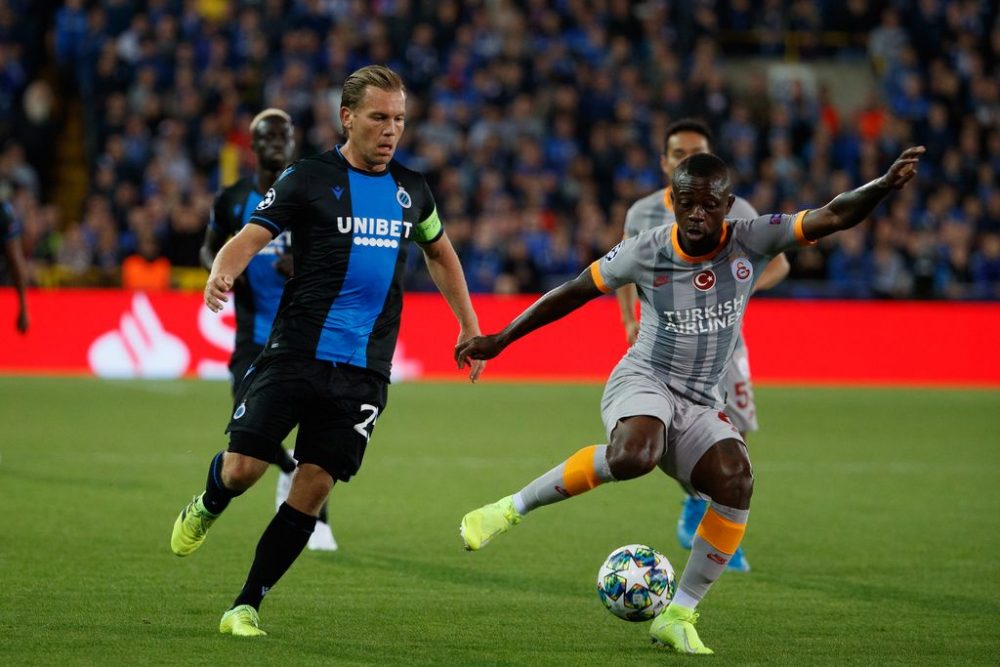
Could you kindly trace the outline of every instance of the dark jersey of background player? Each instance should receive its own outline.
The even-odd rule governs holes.
[[[210,270],[216,254],[228,238],[240,232],[278,175],[290,162],[294,147],[291,122],[286,113],[277,109],[269,109],[260,113],[251,124],[252,146],[256,159],[255,173],[222,190],[216,197],[201,254],[202,264]],[[236,340],[230,363],[234,390],[264,346],[272,326],[286,281],[292,272],[288,234],[281,234],[251,259],[243,275],[234,285]]]
[[[238,282],[234,287],[237,326],[236,348],[252,344],[261,350],[266,341],[275,317],[287,277],[276,266],[277,259],[289,249],[288,234],[282,234],[257,254],[250,262],[244,274],[245,280]],[[263,198],[263,194],[254,185],[255,178],[248,177],[242,179],[219,194],[215,202],[210,227],[213,234],[225,238],[238,232],[247,222],[254,210]]]
[[[288,234],[281,234],[251,260],[241,280],[234,285],[234,302],[236,321],[235,345],[230,364],[234,385],[240,381],[252,361],[261,352],[269,334],[277,311],[287,276],[280,272],[275,262],[289,250]],[[254,185],[255,177],[246,177],[218,194],[214,206],[208,234],[224,240],[237,232],[246,224],[250,215],[264,197]]]
[[[366,172],[350,166],[337,147],[318,156],[297,161],[277,181],[248,221],[266,227],[275,237],[288,228],[292,233],[295,274],[287,283],[265,354],[293,354],[365,368],[388,379],[399,327],[403,296],[402,279],[409,242],[432,243],[444,234],[432,194],[423,176],[392,160],[383,172]]]
[[[19,304],[16,326],[18,332],[23,334],[28,331],[29,323],[26,293],[27,279],[27,271],[20,239],[21,233],[20,223],[12,207],[8,201],[0,202],[0,241],[3,245],[8,268],[14,285],[17,291]]]

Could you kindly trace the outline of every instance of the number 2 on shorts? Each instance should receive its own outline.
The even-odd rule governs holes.
[[[370,412],[369,416],[363,421],[354,425],[354,429],[366,439],[366,443],[369,440],[371,432],[370,427],[373,427],[375,421],[378,415],[378,407],[370,404],[363,404],[359,407],[362,412]]]

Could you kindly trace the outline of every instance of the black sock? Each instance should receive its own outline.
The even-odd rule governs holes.
[[[222,480],[222,468],[224,451],[220,451],[213,459],[210,465],[206,485],[206,490],[202,500],[207,510],[213,514],[218,515],[224,511],[232,499],[242,494],[244,491],[233,491],[224,486]]]
[[[297,464],[295,460],[284,447],[279,445],[279,453],[275,462],[282,471],[287,474],[291,474],[296,468]]]
[[[304,549],[315,526],[316,518],[296,510],[287,504],[283,503],[259,540],[254,559],[245,584],[238,597],[234,600],[233,607],[248,604],[258,609],[268,590],[275,585]]]
[[[320,510],[318,515],[317,520],[323,523],[329,524],[328,517],[328,502],[324,502]]]

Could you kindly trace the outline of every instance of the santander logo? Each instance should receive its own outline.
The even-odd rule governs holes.
[[[166,331],[146,295],[138,292],[133,297],[130,310],[123,313],[120,318],[118,328],[101,335],[91,345],[88,351],[88,361],[91,369],[98,377],[115,378],[180,378],[187,369],[190,359],[189,349],[180,338]]]
[[[230,299],[218,314],[201,305],[197,309],[196,329],[199,339],[180,337],[192,328],[177,319],[177,313],[166,306],[161,316],[148,296],[140,292],[133,295],[127,308],[118,315],[118,326],[97,336],[87,347],[87,362],[91,371],[98,377],[121,379],[145,378],[152,379],[171,379],[193,374],[202,379],[221,380],[229,378],[228,359],[234,347],[236,329],[234,300]],[[393,358],[392,380],[396,382],[415,379],[423,375],[424,369],[420,359],[406,355],[405,344],[401,341],[397,344]],[[175,325],[177,333],[170,333],[163,324],[164,320]]]

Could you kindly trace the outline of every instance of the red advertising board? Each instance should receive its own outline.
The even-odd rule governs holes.
[[[1000,303],[799,301],[761,299],[752,302],[745,323],[754,379],[759,383],[894,384],[1000,387]],[[112,290],[33,290],[29,295],[32,325],[28,335],[18,335],[14,328],[16,299],[12,289],[0,289],[0,374],[84,374],[105,377],[224,377],[235,324],[230,310],[216,315],[203,306],[199,294],[178,292],[136,293]],[[500,358],[489,362],[486,380],[551,380],[602,381],[626,349],[615,300],[606,296],[513,344]],[[450,356],[458,328],[445,302],[437,294],[408,294],[394,370],[397,379],[462,379]],[[484,332],[497,331],[532,302],[534,297],[480,296],[474,298]]]

